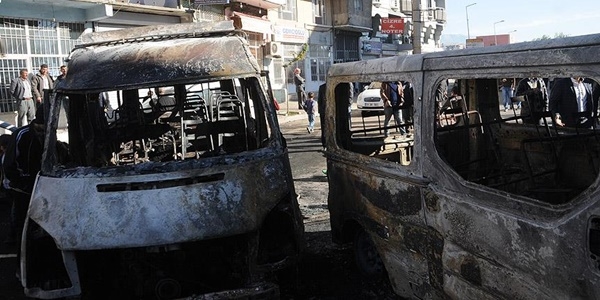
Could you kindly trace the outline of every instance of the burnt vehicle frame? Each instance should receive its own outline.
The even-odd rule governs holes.
[[[412,55],[333,65],[328,71],[325,116],[327,171],[329,186],[328,202],[333,240],[337,243],[354,243],[358,266],[366,276],[386,276],[399,296],[414,299],[600,299],[600,194],[598,176],[600,169],[600,134],[597,120],[592,129],[557,127],[547,109],[534,114],[517,108],[517,101],[524,101],[517,94],[510,110],[504,114],[498,83],[501,78],[545,78],[551,96],[554,79],[583,76],[597,87],[600,77],[600,34],[485,48]],[[369,82],[374,81],[402,81],[411,83],[414,105],[405,111],[408,117],[403,123],[409,134],[403,135],[393,131],[390,137],[383,136],[381,122],[371,119],[359,126],[349,127],[344,100],[347,96],[342,87],[348,82]],[[457,105],[445,105],[450,89],[449,83],[458,87],[463,94]],[[598,119],[597,107],[585,117]],[[590,97],[598,101],[597,93]]]
[[[151,26],[82,36],[83,43],[73,50],[68,60],[69,75],[55,87],[46,107],[46,134],[41,173],[37,176],[23,234],[20,276],[27,296],[48,299],[67,297],[90,299],[122,298],[171,299],[199,295],[225,299],[235,295],[278,297],[277,277],[282,269],[294,267],[304,244],[302,219],[294,189],[286,144],[278,126],[268,74],[260,69],[250,51],[244,33],[235,29],[231,21]],[[69,101],[68,122],[68,156],[58,151],[57,126],[62,101]],[[144,105],[145,96],[155,103],[150,107]],[[109,104],[100,102],[105,95],[112,99]],[[149,91],[155,91],[158,97],[153,100]]]

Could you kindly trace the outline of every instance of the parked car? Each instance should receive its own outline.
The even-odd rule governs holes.
[[[381,82],[373,82],[367,86],[364,91],[359,94],[357,98],[357,108],[361,110],[383,110],[383,101],[380,96],[380,92]]]

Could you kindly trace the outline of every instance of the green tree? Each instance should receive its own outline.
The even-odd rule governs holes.
[[[553,39],[558,38],[564,38],[570,36],[561,32],[553,34],[555,35],[553,36],[555,37],[551,37],[547,35],[542,35],[542,37],[533,39],[532,41],[537,41]]]

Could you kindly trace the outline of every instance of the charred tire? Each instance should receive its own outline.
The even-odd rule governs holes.
[[[359,229],[354,238],[354,250],[355,262],[359,272],[364,276],[370,278],[380,278],[384,273],[385,269],[383,263],[371,238],[364,229]]]

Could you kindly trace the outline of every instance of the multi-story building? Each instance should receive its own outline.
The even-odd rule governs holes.
[[[232,19],[247,33],[251,48],[259,63],[265,70],[269,70],[276,98],[281,102],[295,96],[293,81],[293,69],[299,67],[306,80],[306,91],[317,91],[319,85],[325,82],[326,73],[330,64],[399,54],[404,51],[410,52],[414,46],[419,46],[424,51],[434,51],[439,46],[439,37],[445,21],[444,0],[427,0],[427,5],[421,5],[420,0],[203,0],[61,0],[39,2],[34,0],[0,0],[0,40],[2,52],[0,56],[0,112],[14,111],[13,102],[8,92],[11,79],[17,77],[19,69],[24,68],[35,74],[42,63],[49,64],[51,75],[56,76],[73,46],[78,43],[80,35],[86,32],[102,31],[146,25]],[[404,35],[386,35],[378,32],[381,17],[403,17],[406,21]],[[421,43],[412,43],[417,34],[413,33],[417,26],[421,26]],[[421,23],[412,21],[414,11],[421,15]],[[369,51],[365,51],[367,43],[371,46]]]
[[[367,59],[404,54],[441,51],[440,37],[446,22],[445,0],[373,0],[373,29],[369,36],[363,36],[361,40],[362,44],[362,58]],[[402,19],[404,29],[402,33],[385,33],[383,26],[384,21]]]

